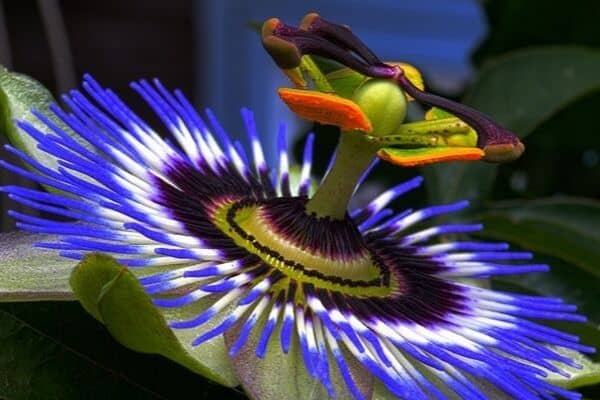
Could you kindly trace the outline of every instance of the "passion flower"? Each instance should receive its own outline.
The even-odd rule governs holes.
[[[482,229],[480,224],[422,225],[427,219],[466,208],[466,201],[395,213],[390,206],[397,197],[422,185],[420,177],[396,185],[360,208],[348,210],[348,202],[379,153],[389,142],[398,145],[403,157],[421,163],[462,157],[453,147],[488,152],[488,145],[505,155],[520,147],[518,139],[480,113],[418,90],[399,67],[384,64],[344,26],[331,24],[311,14],[298,29],[270,20],[263,30],[266,45],[280,66],[299,83],[307,81],[295,69],[312,53],[333,59],[369,78],[383,79],[384,95],[395,99],[400,108],[383,114],[366,85],[350,101],[333,92],[319,91],[305,97],[303,91],[288,98],[293,107],[338,123],[345,130],[327,173],[314,190],[312,134],[306,141],[299,182],[292,186],[285,128],[282,124],[278,136],[278,162],[276,168],[267,166],[252,112],[241,110],[249,138],[249,149],[231,140],[210,110],[203,119],[179,91],[170,92],[159,82],[140,81],[131,84],[171,132],[168,138],[161,137],[114,94],[86,75],[83,85],[86,95],[76,90],[63,98],[71,113],[54,106],[53,112],[78,136],[74,138],[43,114],[35,111],[46,131],[21,121],[18,125],[38,143],[38,148],[57,160],[57,166],[44,165],[13,147],[6,147],[29,165],[30,171],[1,161],[5,168],[58,191],[48,192],[10,185],[2,188],[13,200],[62,219],[58,220],[11,212],[21,229],[60,235],[60,241],[37,245],[57,250],[65,257],[80,259],[90,252],[108,253],[129,268],[150,270],[139,280],[158,308],[182,307],[210,297],[211,305],[191,319],[171,321],[172,329],[193,329],[219,317],[223,321],[194,339],[193,346],[224,335],[232,359],[242,351],[263,358],[272,342],[285,354],[294,345],[301,350],[303,368],[334,397],[333,370],[341,376],[348,391],[357,399],[368,399],[372,394],[357,384],[348,364],[361,364],[365,375],[379,379],[390,393],[402,399],[487,398],[478,384],[484,380],[516,399],[579,398],[577,394],[543,381],[549,372],[565,374],[559,365],[577,366],[556,350],[556,346],[586,352],[594,350],[579,343],[577,338],[532,320],[585,321],[574,308],[558,299],[498,292],[466,283],[464,278],[479,279],[499,275],[547,271],[547,265],[527,263],[532,254],[508,250],[508,244],[439,239]],[[440,122],[434,115],[423,125],[404,124],[401,108],[405,96],[454,112],[449,118],[458,128],[436,145],[452,154],[450,158],[427,152],[432,140],[421,128]],[[241,383],[252,393],[257,393],[248,375],[240,374]],[[251,348],[248,339],[253,333],[259,338]],[[310,101],[320,101],[323,109],[311,105]]]

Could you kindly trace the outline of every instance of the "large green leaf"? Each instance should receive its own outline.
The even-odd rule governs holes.
[[[426,166],[420,168],[425,179],[428,198],[432,204],[437,204],[450,203],[459,200],[469,200],[474,207],[478,206],[489,194],[493,186],[498,166],[481,162],[448,162],[450,163],[434,164]]]
[[[34,242],[52,241],[56,239],[48,235],[30,234],[23,232],[0,233],[0,302],[5,301],[59,300],[75,300],[69,284],[69,277],[76,263],[70,260],[61,257],[54,251],[46,250],[33,247]]]
[[[553,115],[584,96],[600,89],[600,51],[584,48],[563,46],[535,48],[510,53],[485,65],[479,73],[475,82],[465,96],[464,102],[486,113],[523,138]],[[448,202],[465,198],[476,203],[486,198],[490,191],[496,175],[497,166],[478,163],[449,163],[424,167],[423,171],[429,183],[428,192],[433,203]]]
[[[188,397],[191,392],[199,399],[227,398],[233,400],[241,400],[247,397],[228,388],[211,382],[161,356],[133,352],[117,342],[104,327],[83,310],[79,302],[46,302],[16,303],[0,303],[0,398],[15,400],[77,400],[84,399],[139,400],[178,399]],[[9,337],[8,332],[15,320],[20,329],[14,329],[15,335]]]
[[[477,79],[465,96],[464,102],[474,106],[493,117],[499,122],[513,131],[522,138],[528,135],[539,125],[559,110],[587,94],[600,89],[600,50],[569,46],[558,46],[527,49],[507,54],[485,65],[480,72]]]
[[[155,306],[134,275],[126,268],[119,265],[113,258],[100,254],[93,254],[86,257],[74,270],[71,279],[71,285],[76,296],[86,310],[105,325],[110,332],[120,343],[135,351],[162,355],[201,375],[227,386],[236,386],[238,383],[230,364],[222,337],[217,337],[201,346],[191,347],[188,342],[195,336],[213,327],[220,322],[217,318],[198,330],[171,330],[163,313]],[[211,300],[207,298],[206,302],[198,302],[192,307],[187,307],[166,314],[168,319],[188,319],[205,309]]]
[[[232,372],[221,336],[197,347],[191,347],[191,340],[219,322],[218,318],[211,321],[202,329],[177,330],[171,331],[166,325],[165,320],[182,320],[198,314],[213,300],[208,298],[183,308],[167,309],[159,310],[152,305],[148,296],[144,293],[133,273],[128,270],[116,273],[117,269],[112,262],[102,268],[93,263],[93,267],[77,269],[75,284],[78,285],[79,297],[86,309],[96,318],[107,325],[112,334],[125,345],[136,350],[161,354],[193,370],[227,386],[237,386],[237,381]],[[68,281],[75,266],[75,262],[58,256],[56,252],[34,248],[32,243],[40,241],[56,241],[55,237],[44,235],[34,235],[21,232],[0,234],[0,301],[63,300],[75,300],[75,295]],[[126,321],[138,322],[141,314],[125,305],[127,301],[120,299],[119,296],[131,296],[131,302],[139,302],[135,306],[147,312],[147,321],[143,325],[134,324],[140,331],[131,328]],[[118,285],[111,288],[110,295],[102,294],[102,302],[98,301],[102,288],[116,276]],[[163,330],[162,343],[147,342],[144,340],[154,337],[148,333],[159,328]],[[104,315],[100,313],[99,304],[103,304]],[[127,312],[121,311],[122,306]]]
[[[495,203],[483,214],[478,218],[485,226],[482,235],[512,242],[526,248],[563,259],[587,271],[595,276],[600,278],[600,206],[600,202],[592,200],[567,197],[552,198],[529,201],[510,201]]]
[[[527,274],[512,276],[504,276],[494,279],[494,285],[500,283],[518,285],[519,289],[527,288],[540,295],[562,298],[565,302],[577,305],[579,313],[583,314],[593,323],[600,323],[600,289],[600,279],[592,273],[576,267],[569,263],[555,257],[536,255],[535,262],[544,263],[550,266],[551,270],[547,273]],[[597,347],[600,347],[600,332],[596,332],[598,339]]]
[[[0,398],[16,400],[31,400],[101,398],[123,399],[127,398],[146,399],[159,399],[163,397],[136,384],[112,370],[100,366],[96,362],[73,350],[61,343],[50,338],[7,311],[0,310]]]
[[[488,24],[488,34],[474,55],[476,61],[484,60],[494,56],[518,49],[534,46],[549,45],[568,45],[573,44],[590,46],[596,48],[600,46],[600,26],[596,23],[600,12],[600,4],[595,0],[576,0],[563,7],[544,7],[545,3],[541,0],[530,1],[516,0],[506,0],[498,1],[488,0],[483,2]]]

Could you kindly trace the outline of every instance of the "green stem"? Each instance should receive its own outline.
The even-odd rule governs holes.
[[[306,208],[307,213],[314,213],[320,217],[330,217],[334,219],[345,219],[348,204],[354,193],[357,184],[363,173],[373,160],[379,147],[365,140],[363,132],[353,131],[351,132],[342,132],[340,141],[336,152],[334,164],[315,194],[308,202]]]

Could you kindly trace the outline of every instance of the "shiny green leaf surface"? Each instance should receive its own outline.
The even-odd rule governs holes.
[[[467,92],[464,99],[465,103],[476,107],[481,111],[489,114],[499,122],[513,131],[521,138],[525,137],[539,125],[559,110],[576,100],[587,94],[600,89],[600,51],[581,47],[559,46],[555,47],[541,47],[509,53],[484,65],[475,82]]]
[[[492,238],[513,242],[527,249],[554,256],[567,261],[583,269],[597,277],[600,277],[600,232],[598,228],[600,224],[600,202],[586,199],[564,197],[535,200],[530,202],[518,201],[511,201],[495,203],[484,213],[478,219],[486,226],[481,234]]]

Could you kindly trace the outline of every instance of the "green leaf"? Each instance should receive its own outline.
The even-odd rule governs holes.
[[[159,400],[187,398],[191,392],[199,399],[222,398],[240,400],[247,398],[233,390],[209,381],[161,356],[134,352],[121,345],[112,338],[106,328],[86,313],[78,302],[44,302],[16,303],[0,303],[0,388],[0,398],[15,400],[79,400],[83,399],[140,400]],[[3,329],[10,326],[8,321],[17,321],[21,327],[11,338],[5,336]],[[10,316],[7,320],[4,313]]]
[[[0,66],[0,134],[5,135],[12,145],[21,150],[46,166],[54,169],[57,164],[56,158],[38,149],[36,140],[20,130],[15,124],[15,120],[28,122],[43,131],[47,130],[36,117],[31,114],[31,110],[35,109],[48,115],[54,122],[58,123],[58,119],[48,112],[48,107],[56,101],[46,88],[35,80],[25,75],[8,71],[5,67]]]
[[[600,298],[600,279],[587,271],[576,267],[555,257],[536,255],[534,263],[543,263],[550,266],[550,272],[541,274],[526,274],[514,276],[502,276],[494,279],[494,287],[499,284],[515,284],[517,289],[527,289],[543,296],[562,298],[565,302],[578,305],[578,312],[584,315],[591,321],[595,323],[600,323],[600,303],[596,300]],[[599,339],[597,344],[600,349],[600,332],[595,332]],[[514,288],[508,287],[508,291],[514,291]]]
[[[9,301],[58,300],[74,300],[74,296],[69,285],[69,276],[75,266],[75,262],[61,257],[54,251],[41,249],[33,247],[34,242],[52,241],[56,238],[46,235],[31,234],[23,232],[0,233],[0,302]]]
[[[510,201],[495,203],[483,214],[478,219],[484,223],[485,228],[480,235],[513,242],[525,248],[560,258],[569,262],[583,269],[597,277],[600,277],[600,208],[600,202],[586,199],[566,197],[528,201]]]
[[[268,316],[263,315],[252,331],[246,343],[232,359],[235,371],[249,397],[254,400],[295,400],[299,399],[316,400],[323,400],[331,398],[324,387],[315,379],[310,376],[305,368],[297,336],[293,336],[288,354],[283,353],[279,339],[280,335],[280,325],[274,330],[265,355],[263,359],[259,359],[256,354],[257,345]],[[351,374],[357,386],[366,399],[370,399],[372,395],[374,380],[371,374],[349,353],[344,352],[344,356]],[[338,370],[334,360],[330,357],[328,361],[330,374],[337,399],[352,399],[352,395],[348,390]],[[243,324],[238,323],[224,334],[228,350],[232,347],[238,338]]]
[[[100,398],[123,399],[127,398],[146,399],[159,399],[163,397],[128,380],[109,369],[101,367],[91,360],[61,343],[48,337],[25,322],[6,311],[0,309],[0,398],[16,400],[36,400],[59,399],[64,400],[90,398]]]
[[[469,200],[475,208],[488,196],[492,189],[497,172],[498,165],[490,164],[480,161],[474,162],[452,162],[428,165],[420,168],[425,179],[428,198],[430,203],[435,204],[441,204],[454,202],[458,200]]]
[[[213,327],[221,321],[214,320],[202,327],[203,329],[174,331],[169,328],[166,317],[172,319],[188,319],[198,314],[210,304],[210,299],[178,310],[164,313],[152,304],[151,298],[147,295],[135,276],[126,268],[120,265],[111,257],[99,254],[88,255],[76,268],[71,277],[71,285],[76,296],[86,310],[105,325],[111,334],[123,345],[135,351],[162,355],[205,377],[227,386],[237,386],[237,381],[230,365],[222,337],[218,337],[201,346],[192,347],[188,344],[192,338]]]
[[[476,61],[484,60],[496,55],[520,48],[544,45],[571,44],[584,45],[596,48],[600,46],[600,28],[597,23],[597,18],[600,13],[600,4],[595,0],[577,0],[565,7],[540,7],[542,3],[535,1],[512,0],[494,1],[484,1],[488,25],[488,35],[474,55]]]
[[[477,79],[465,96],[464,103],[472,105],[492,116],[499,122],[513,131],[522,138],[526,136],[542,123],[558,111],[582,97],[600,89],[600,51],[581,47],[569,46],[557,46],[528,49],[507,54],[485,65],[480,72]]]
[[[536,285],[531,285],[529,281],[524,278],[528,275],[521,275],[513,279],[508,277],[497,277],[491,280],[491,289],[496,290],[514,293],[543,296],[556,296],[544,283]],[[562,331],[577,335],[580,339],[580,343],[600,349],[600,327],[592,322],[581,323],[560,321],[547,321],[543,324],[553,327]],[[594,361],[600,361],[600,355],[597,351],[595,354],[589,355],[589,358]],[[554,274],[554,267],[551,273],[545,274],[529,274],[548,277]],[[569,303],[574,303],[566,299],[562,299]],[[579,308],[580,314],[585,314]],[[596,279],[592,279],[593,283],[596,283]]]
[[[600,89],[600,51],[577,47],[562,46],[564,47],[541,47],[510,53],[485,65],[480,72],[475,82],[465,96],[464,102],[486,113],[523,138],[553,115],[584,96]],[[422,170],[429,183],[428,193],[432,202],[448,202],[460,199],[467,199],[477,203],[486,198],[491,190],[498,166],[479,164],[453,163],[428,166]]]

